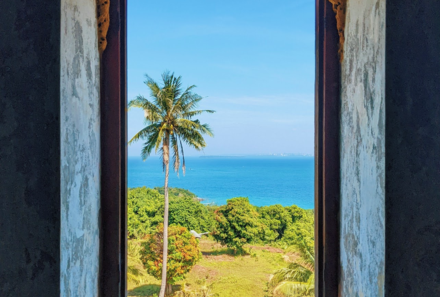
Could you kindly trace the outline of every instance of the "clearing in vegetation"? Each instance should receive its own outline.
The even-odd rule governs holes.
[[[245,255],[234,254],[233,250],[224,247],[210,238],[204,238],[200,240],[200,246],[203,256],[202,258],[187,275],[186,279],[178,282],[173,288],[175,292],[175,296],[192,296],[213,296],[226,297],[249,296],[261,297],[268,296],[268,288],[267,284],[273,271],[285,267],[287,259],[296,257],[294,253],[285,253],[282,249],[265,246],[248,246],[249,254]],[[160,289],[160,281],[149,275],[145,274],[143,281],[144,285],[137,285],[133,282],[129,283],[129,296],[153,296],[159,293]],[[178,291],[186,291],[186,295],[185,294]]]

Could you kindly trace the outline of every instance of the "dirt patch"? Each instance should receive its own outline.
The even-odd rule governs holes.
[[[285,252],[282,249],[268,246],[248,246],[254,250],[265,250],[272,253],[279,253],[283,254]]]
[[[291,252],[289,253],[287,253],[284,255],[282,257],[284,261],[290,263],[295,261],[300,258],[302,257],[297,253]]]
[[[202,251],[207,251],[215,249],[220,249],[225,247],[221,245],[222,244],[213,241],[209,241],[201,240],[199,242],[199,246]]]
[[[204,267],[199,265],[195,265],[192,269],[191,273],[195,275],[197,278],[198,279],[206,279],[207,281],[211,281],[215,279],[218,274],[218,271],[210,268]]]
[[[222,261],[234,261],[235,259],[235,257],[231,255],[226,254],[214,255],[204,254],[202,253],[204,258],[210,261],[217,261],[215,262]]]

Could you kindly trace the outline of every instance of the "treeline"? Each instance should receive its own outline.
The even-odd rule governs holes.
[[[240,197],[229,199],[226,205],[220,206],[213,206],[200,203],[195,194],[183,189],[171,188],[169,192],[170,199],[169,212],[169,224],[185,227],[189,230],[194,230],[198,232],[210,232],[216,240],[232,248],[241,249],[245,244],[254,243],[269,243],[273,245],[292,245],[305,244],[313,251],[314,231],[314,216],[312,210],[305,210],[294,205],[285,207],[278,204],[269,206],[257,207],[250,204],[247,198]],[[154,232],[159,223],[163,223],[164,204],[163,195],[163,188],[143,188],[133,188],[128,190],[128,238],[133,239],[140,239]]]

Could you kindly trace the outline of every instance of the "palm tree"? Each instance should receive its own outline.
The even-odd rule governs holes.
[[[135,107],[144,109],[145,118],[147,126],[137,133],[129,142],[130,144],[141,139],[146,141],[141,152],[144,161],[146,160],[153,150],[160,151],[163,163],[163,168],[165,172],[164,193],[164,201],[165,205],[164,218],[164,239],[168,238],[168,209],[169,205],[168,196],[169,161],[170,149],[173,151],[173,164],[174,170],[178,173],[181,164],[180,160],[182,156],[182,170],[185,175],[185,161],[183,148],[182,144],[183,142],[197,150],[203,149],[206,145],[202,135],[206,134],[213,137],[212,131],[207,124],[202,124],[197,120],[191,118],[205,112],[212,113],[215,111],[209,110],[196,110],[198,104],[203,98],[191,91],[196,87],[193,85],[182,91],[181,84],[181,77],[175,77],[173,73],[165,72],[162,74],[163,85],[159,86],[154,80],[147,75],[145,83],[150,88],[150,93],[151,101],[139,95],[133,100],[129,102],[129,108]],[[165,297],[165,291],[172,289],[166,283],[168,244],[168,240],[164,240],[163,251],[163,260],[161,289],[159,297]]]
[[[287,266],[289,267],[276,270],[269,284],[275,287],[273,290],[274,296],[287,296],[291,297],[308,296],[314,296],[314,251],[304,242],[302,242],[297,246],[300,257]]]

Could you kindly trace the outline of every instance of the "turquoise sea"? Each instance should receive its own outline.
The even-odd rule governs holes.
[[[258,206],[277,204],[288,206],[294,204],[306,209],[314,209],[314,157],[251,156],[245,157],[221,157],[186,157],[186,165],[187,169],[185,177],[180,170],[179,177],[170,169],[169,186],[187,189],[204,199],[203,203],[214,203],[218,205],[226,204],[226,200],[235,197],[248,197],[251,203]],[[162,187],[164,183],[164,175],[160,158],[152,157],[143,162],[140,157],[128,157],[128,187]]]

